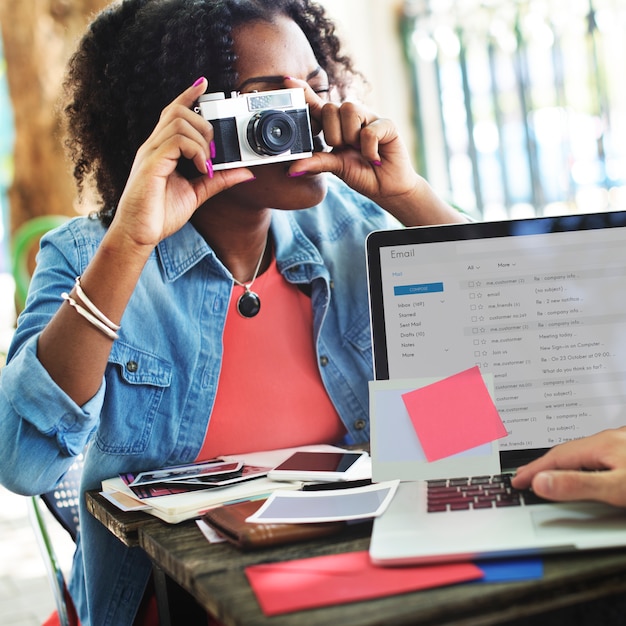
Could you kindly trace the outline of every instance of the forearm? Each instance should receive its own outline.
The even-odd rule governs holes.
[[[415,185],[410,192],[396,196],[389,196],[379,200],[379,204],[407,227],[440,224],[465,223],[469,221],[467,217],[447,203],[437,195],[425,179],[418,177]]]
[[[81,315],[70,305],[63,303],[40,336],[37,351],[38,358],[53,380],[80,407],[95,395],[101,384],[108,360],[113,340]],[[81,277],[82,289],[94,305],[112,321],[119,324],[124,312],[151,251],[149,247],[137,247],[112,227],[105,236],[98,250]],[[82,302],[74,287],[70,295],[77,303]]]

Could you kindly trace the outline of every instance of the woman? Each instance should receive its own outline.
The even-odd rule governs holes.
[[[79,188],[93,176],[102,205],[98,218],[78,218],[43,239],[38,264],[0,384],[0,480],[19,493],[47,492],[87,445],[82,489],[98,488],[102,480],[123,471],[137,471],[235,453],[315,443],[368,440],[367,380],[372,377],[363,241],[370,230],[389,227],[465,220],[439,199],[414,171],[394,125],[353,103],[334,103],[332,96],[344,96],[355,73],[322,9],[310,0],[127,0],[98,15],[71,61],[68,75],[70,147]],[[215,128],[192,108],[205,91],[260,92],[285,88],[304,88],[315,134],[322,131],[329,149],[302,160],[214,171]],[[150,576],[150,563],[140,551],[126,549],[84,511],[70,588],[83,624],[132,624]],[[197,171],[183,177],[178,163],[191,162]]]

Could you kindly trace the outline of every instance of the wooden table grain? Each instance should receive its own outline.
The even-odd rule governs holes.
[[[209,544],[193,521],[168,525],[144,513],[122,513],[96,493],[88,493],[89,511],[126,544],[142,546],[158,570],[192,596],[201,608],[214,615],[226,626],[326,626],[333,623],[348,626],[371,626],[385,624],[480,626],[506,623],[511,620],[623,593],[626,589],[626,550],[600,551],[544,556],[544,576],[539,580],[505,583],[463,584],[271,617],[263,615],[245,576],[244,569],[247,565],[368,549],[371,527],[369,523],[355,525],[342,534],[322,539],[244,553],[229,544]],[[172,624],[182,623],[172,617]]]

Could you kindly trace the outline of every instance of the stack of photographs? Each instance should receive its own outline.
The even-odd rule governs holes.
[[[124,473],[119,476],[139,499],[184,493],[191,491],[213,489],[226,486],[260,477],[265,476],[271,468],[246,465],[240,462],[226,461],[222,459],[212,459],[212,460],[169,467],[137,473]]]

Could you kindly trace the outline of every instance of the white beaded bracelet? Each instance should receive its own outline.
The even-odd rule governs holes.
[[[109,328],[115,331],[119,330],[121,327],[113,322],[101,312],[87,296],[83,290],[80,283],[80,275],[75,280],[75,289],[80,299],[86,306],[93,315]]]

